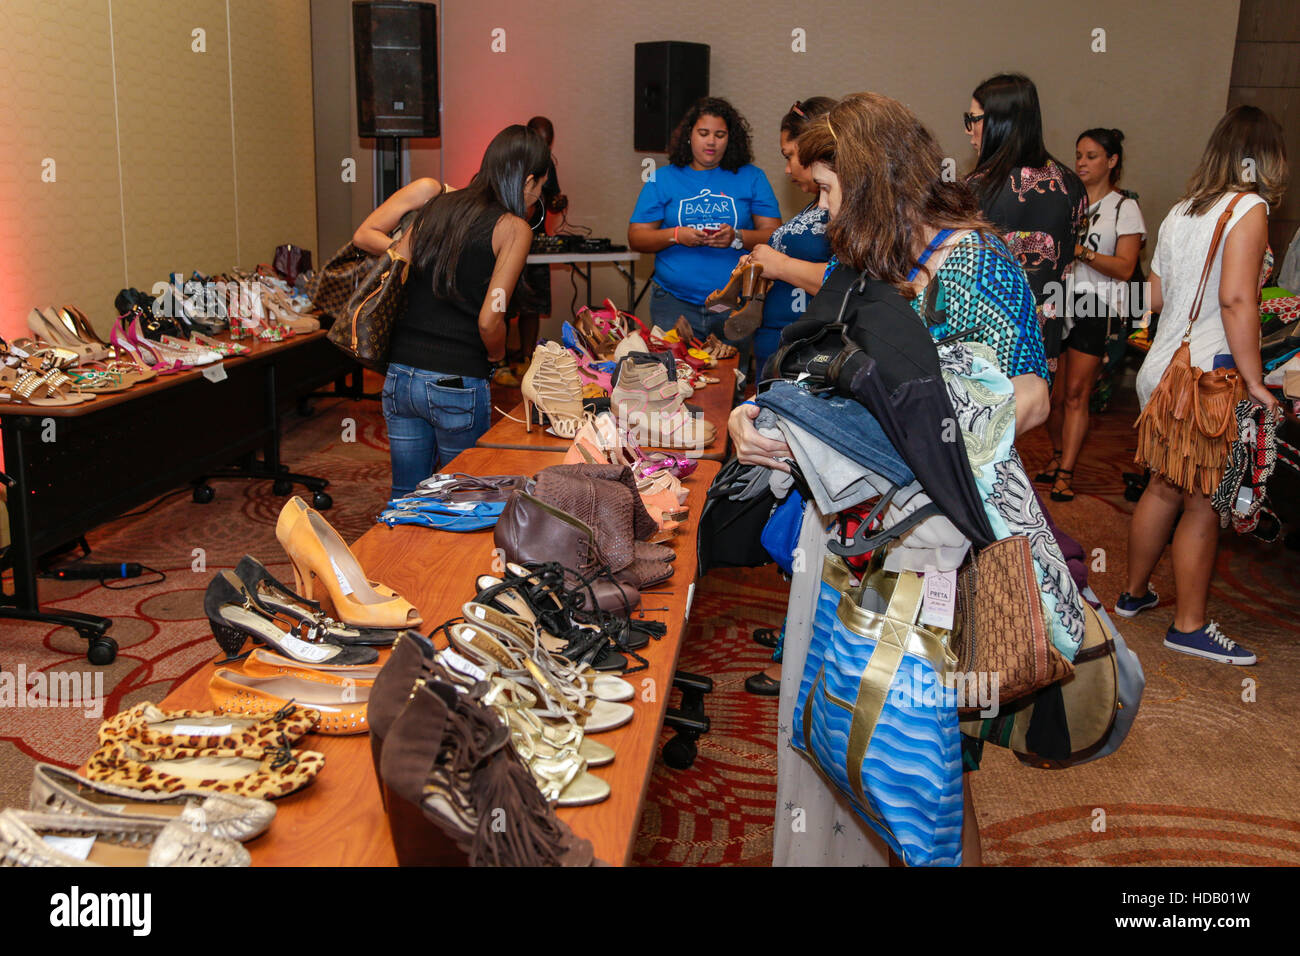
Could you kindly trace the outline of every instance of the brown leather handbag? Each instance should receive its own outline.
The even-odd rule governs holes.
[[[315,308],[332,321],[341,319],[348,314],[348,306],[360,285],[384,256],[373,256],[349,241],[330,258],[313,276],[307,292]],[[409,228],[418,212],[412,211],[404,215],[391,237],[395,242]]]
[[[1237,438],[1235,407],[1247,395],[1245,385],[1236,369],[1219,368],[1208,371],[1190,365],[1190,331],[1199,314],[1217,249],[1236,205],[1246,193],[1238,193],[1229,203],[1216,224],[1182,341],[1135,424],[1139,434],[1134,462],[1151,470],[1182,490],[1211,496],[1222,481],[1231,445]]]
[[[405,283],[410,262],[390,248],[362,282],[348,305],[344,320],[335,322],[329,329],[328,339],[364,367],[381,372],[386,371],[392,327],[405,309],[406,297]]]
[[[1071,675],[1073,665],[1052,645],[1033,564],[1029,537],[1018,535],[998,540],[981,551],[958,576],[957,610],[960,622],[952,641],[958,672],[998,674],[998,702],[1002,706]],[[958,708],[961,715],[979,712],[979,706]]]

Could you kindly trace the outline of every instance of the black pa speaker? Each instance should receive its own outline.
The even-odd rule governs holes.
[[[635,83],[634,150],[653,152],[667,152],[670,135],[691,104],[709,93],[709,45],[674,41],[635,43]]]
[[[388,137],[438,137],[440,133],[439,96],[437,62],[436,4],[420,2],[393,2],[354,2],[353,7],[353,36],[357,91],[358,135],[363,138]]]

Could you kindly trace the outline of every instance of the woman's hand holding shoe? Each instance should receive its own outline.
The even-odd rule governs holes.
[[[752,423],[761,410],[753,404],[742,404],[733,409],[729,418],[728,429],[738,460],[743,464],[750,465],[755,464],[788,473],[791,468],[779,458],[793,458],[793,453],[784,442],[763,436]]]
[[[1247,384],[1247,390],[1251,398],[1258,404],[1270,411],[1275,411],[1280,408],[1280,404],[1269,388],[1261,382]]]

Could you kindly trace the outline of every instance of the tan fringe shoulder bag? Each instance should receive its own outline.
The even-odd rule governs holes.
[[[1190,364],[1190,332],[1200,312],[1214,258],[1235,206],[1246,193],[1237,193],[1217,221],[1183,339],[1135,424],[1138,434],[1135,462],[1184,491],[1210,496],[1222,480],[1231,444],[1236,438],[1235,406],[1248,393],[1236,368],[1221,368],[1208,371]]]

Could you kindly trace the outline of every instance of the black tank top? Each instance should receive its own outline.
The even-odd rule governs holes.
[[[407,277],[407,311],[396,323],[393,331],[389,359],[391,363],[457,376],[486,378],[491,367],[477,325],[479,313],[487,293],[496,258],[492,248],[492,235],[497,221],[507,210],[493,204],[480,215],[471,228],[468,240],[458,259],[455,281],[456,297],[445,299],[434,294],[431,275],[415,270]]]

